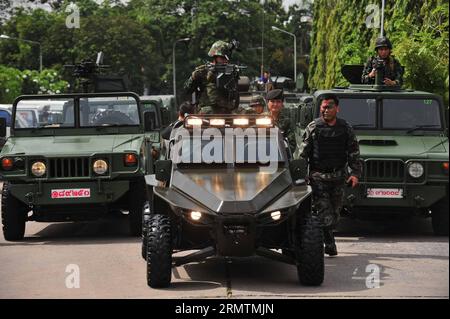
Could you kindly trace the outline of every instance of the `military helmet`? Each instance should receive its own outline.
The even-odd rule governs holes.
[[[260,105],[264,106],[265,105],[265,101],[263,97],[260,95],[255,95],[257,96],[253,96],[250,102],[250,106],[252,107],[255,106]]]
[[[377,49],[383,47],[388,47],[386,48],[392,49],[392,45],[390,41],[387,37],[378,37],[376,40],[375,47],[375,51],[379,50]]]
[[[208,53],[208,56],[212,57],[219,56],[225,57],[228,61],[231,54],[231,45],[225,41],[219,40],[214,43]]]

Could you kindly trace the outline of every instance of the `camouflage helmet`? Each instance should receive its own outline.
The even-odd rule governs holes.
[[[265,101],[264,98],[260,95],[255,95],[257,96],[253,96],[250,102],[250,107],[251,107],[255,106],[260,105],[264,106],[265,105]]]
[[[208,53],[208,56],[212,57],[219,56],[225,57],[228,61],[230,56],[231,51],[230,50],[231,45],[225,41],[219,40],[214,43]]]
[[[390,49],[392,49],[392,45],[390,41],[387,37],[379,37],[376,39],[375,46],[375,51],[382,47],[386,47]]]

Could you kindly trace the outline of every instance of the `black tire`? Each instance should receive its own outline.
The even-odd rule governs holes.
[[[113,111],[107,110],[109,111],[104,111],[99,113],[95,115],[92,121],[94,125],[103,125],[107,124],[122,125],[131,125],[136,124],[129,116],[119,111]]]
[[[312,217],[306,217],[304,221],[297,227],[297,241],[296,245],[297,267],[298,277],[301,284],[309,286],[317,286],[322,284],[324,279],[324,255],[323,232],[322,226],[316,218]]]
[[[142,210],[144,205],[147,200],[146,196],[145,181],[141,181],[137,182],[130,182],[129,199],[129,228],[131,236],[142,236],[142,226],[143,228],[142,221],[143,217],[142,214]]]
[[[147,285],[153,288],[164,288],[169,286],[171,281],[172,261],[172,251],[171,228],[170,218],[168,216],[156,214],[151,216],[149,220],[147,235]]]
[[[441,200],[432,207],[432,223],[434,234],[438,236],[449,236],[449,201],[448,195]]]
[[[10,185],[8,182],[4,182],[3,186],[2,195],[1,212],[3,229],[3,233],[5,240],[10,241],[16,241],[24,239],[25,227],[28,210],[27,206],[22,203],[18,199],[11,195],[10,189]]]

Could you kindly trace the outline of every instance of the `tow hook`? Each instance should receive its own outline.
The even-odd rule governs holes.
[[[32,192],[28,192],[25,196],[26,199],[28,203],[29,207],[31,207],[32,208],[34,204],[34,194]]]
[[[356,201],[356,196],[353,194],[351,194],[347,196],[348,205],[349,207],[353,207],[354,205],[355,199]]]

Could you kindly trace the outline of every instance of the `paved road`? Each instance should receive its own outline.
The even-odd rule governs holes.
[[[0,298],[203,298],[263,298],[267,297],[276,298],[336,298],[356,297],[403,298],[407,297],[428,298],[449,298],[449,250],[448,237],[432,237],[430,220],[415,219],[406,223],[394,222],[386,226],[386,222],[363,222],[344,219],[341,225],[338,239],[339,257],[326,258],[326,277],[322,286],[313,288],[298,285],[295,267],[258,257],[242,259],[235,259],[228,263],[221,259],[210,259],[205,262],[189,264],[173,269],[173,284],[171,288],[155,290],[147,287],[145,277],[145,264],[140,255],[140,239],[127,237],[126,220],[101,221],[90,223],[27,223],[26,240],[19,242],[5,242],[1,236],[0,245]],[[71,280],[76,273],[76,269],[71,264],[79,268],[80,288],[69,288],[65,285],[73,286],[76,281]],[[375,279],[379,271],[379,289]]]

